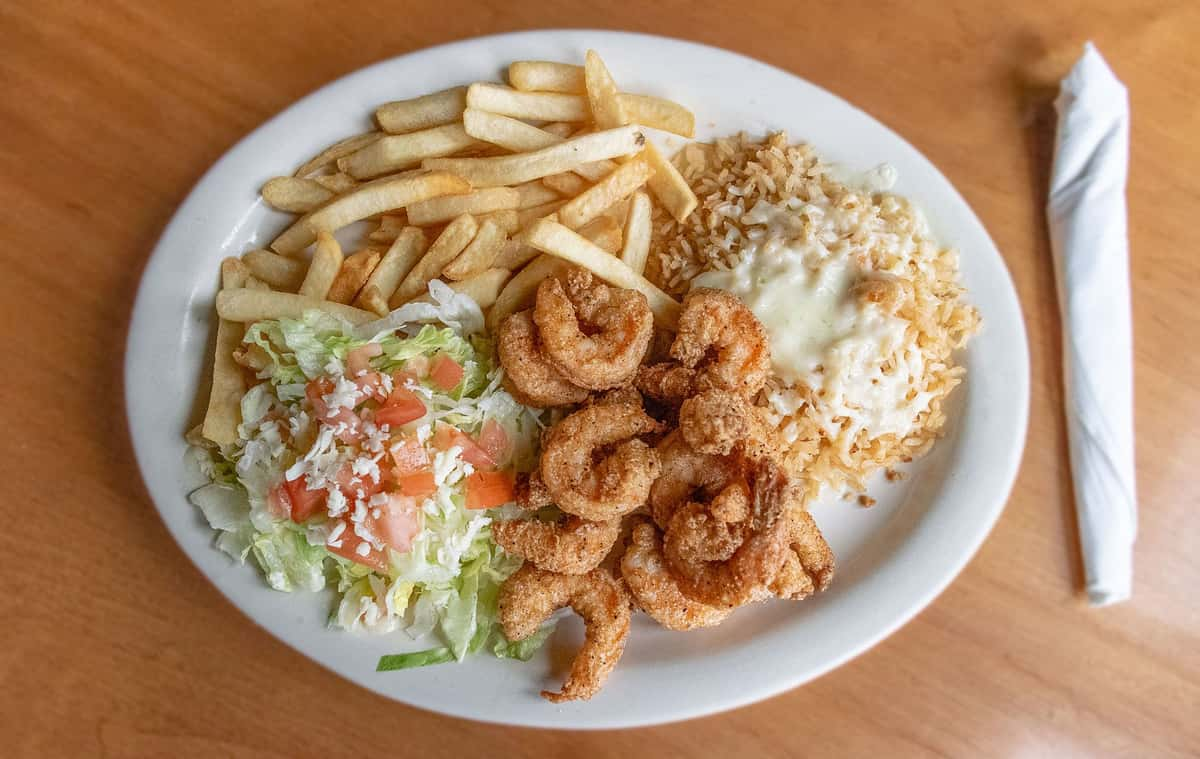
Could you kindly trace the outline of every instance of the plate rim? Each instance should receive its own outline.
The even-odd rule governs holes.
[[[393,700],[429,712],[489,723],[563,729],[606,729],[655,725],[697,718],[735,709],[785,692],[826,674],[869,650],[918,615],[958,577],[992,531],[1011,495],[1024,453],[1030,407],[1030,366],[1026,326],[1011,271],[984,224],[952,182],[917,148],[883,122],[838,95],[790,71],[737,52],[690,40],[637,32],[573,28],[516,31],[458,39],[384,59],[349,72],[295,100],[237,141],[205,171],[175,210],[153,248],[140,277],[125,343],[123,379],[126,422],[138,468],[147,492],[169,534],[196,569],[246,618],[314,663],[344,679]],[[986,518],[980,520],[971,539],[959,543],[954,559],[944,564],[937,581],[907,600],[906,608],[855,644],[817,666],[790,675],[781,672],[772,682],[741,688],[718,703],[689,710],[658,714],[649,718],[589,720],[586,712],[557,720],[547,713],[516,722],[478,713],[425,705],[377,688],[338,670],[334,665],[314,656],[251,614],[195,557],[160,505],[162,490],[148,475],[148,458],[135,421],[139,363],[133,361],[143,349],[139,338],[145,331],[152,296],[146,288],[166,262],[168,243],[178,236],[190,221],[187,214],[204,190],[236,156],[292,113],[355,78],[420,57],[443,55],[455,49],[521,38],[539,38],[555,34],[586,37],[599,41],[616,38],[639,38],[644,42],[664,42],[691,47],[703,54],[732,57],[752,66],[767,68],[831,98],[906,147],[919,158],[967,213],[989,247],[981,252],[993,255],[1004,278],[997,284],[1017,317],[1010,325],[1019,348],[1020,373],[1013,409],[1018,413],[1011,428],[1013,439],[1000,469],[1006,486],[987,499]],[[171,494],[187,503],[185,493]]]

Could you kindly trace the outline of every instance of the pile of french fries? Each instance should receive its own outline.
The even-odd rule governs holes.
[[[680,305],[643,276],[651,243],[653,202],[681,221],[694,211],[698,200],[681,175],[643,136],[647,126],[690,138],[694,133],[694,116],[687,108],[663,98],[620,92],[600,55],[588,50],[583,66],[541,61],[516,61],[508,69],[509,86],[480,82],[380,106],[374,115],[380,129],[341,140],[304,163],[292,176],[272,178],[261,189],[263,199],[275,209],[300,216],[268,246],[226,262],[216,310],[230,335],[233,323],[299,316],[307,309],[322,309],[356,324],[371,321],[408,302],[427,297],[428,283],[436,277],[478,302],[492,331],[507,316],[530,305],[540,282],[574,263],[611,284],[645,293],[659,324],[672,327]],[[236,432],[236,407],[232,427],[212,404],[228,408],[233,380],[214,376],[214,389],[204,434],[220,444]],[[362,220],[369,226],[356,250],[346,255],[334,233]],[[214,372],[236,370],[220,353],[231,350],[219,339]]]

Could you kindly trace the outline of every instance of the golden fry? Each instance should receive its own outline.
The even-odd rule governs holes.
[[[583,96],[549,92],[524,92],[499,85],[484,83],[474,83],[467,90],[467,107],[519,119],[578,122],[587,120],[589,116],[587,100]]]
[[[567,203],[559,212],[560,222],[571,228],[577,228],[600,214],[644,185],[653,174],[654,170],[647,161],[641,158],[635,158],[622,165],[618,169],[590,188]]]
[[[560,200],[559,194],[540,181],[535,180],[518,185],[514,188],[519,194],[519,201],[516,210],[524,210]]]
[[[323,299],[327,297],[344,261],[342,249],[331,233],[322,230],[318,233],[316,249],[304,279],[299,288],[298,293],[304,296]]]
[[[477,303],[482,310],[486,310],[495,303],[500,291],[511,276],[508,270],[496,268],[491,268],[482,271],[466,279],[447,283],[452,290],[469,296]],[[432,302],[432,297],[427,294],[414,300],[420,302]]]
[[[382,317],[387,315],[389,311],[386,297],[382,295],[378,288],[370,284],[366,284],[355,300],[355,305],[365,310],[368,310]]]
[[[268,204],[277,210],[292,213],[306,213],[331,199],[335,194],[316,181],[296,177],[288,176],[274,178],[265,183],[261,189],[261,195]]]
[[[565,171],[570,171],[583,164],[638,152],[645,143],[645,138],[636,127],[626,126],[566,140],[556,145],[533,152],[506,156],[483,158],[431,158],[422,162],[423,167],[433,171],[448,172],[465,180],[475,187],[511,186]]]
[[[537,289],[541,281],[550,276],[557,276],[565,272],[571,266],[566,261],[547,254],[538,254],[531,262],[509,279],[499,294],[487,316],[487,328],[494,335],[502,321],[510,315],[529,307],[533,304]]]
[[[642,154],[647,162],[654,170],[654,174],[648,181],[649,189],[659,202],[676,220],[681,222],[693,212],[698,204],[698,199],[686,181],[672,163],[664,158],[648,140]]]
[[[447,124],[412,133],[384,136],[360,150],[338,160],[338,168],[356,179],[365,179],[419,166],[424,159],[452,155],[482,144],[466,133],[461,124]]]
[[[376,250],[369,248],[364,248],[345,258],[326,296],[329,301],[345,304],[350,304],[356,297],[381,259],[381,254]]]
[[[466,87],[457,87],[414,98],[387,103],[379,107],[375,113],[376,120],[385,131],[395,134],[407,133],[451,123],[459,120],[466,106]]]
[[[619,100],[617,87],[606,65],[594,50],[588,50],[585,57],[585,81],[588,101],[593,121],[598,129],[611,129],[626,123],[623,110]]]
[[[389,299],[389,305],[392,310],[421,295],[426,291],[429,281],[437,277],[447,265],[463,251],[475,236],[478,231],[478,225],[475,219],[468,214],[463,214],[455,219],[446,227],[400,284]]]
[[[499,146],[513,152],[524,152],[541,149],[561,142],[563,138],[555,136],[536,127],[514,118],[469,107],[463,114],[463,126],[467,134],[478,140]]]
[[[375,131],[371,131],[344,139],[330,146],[299,167],[293,175],[297,177],[306,177],[313,173],[335,164],[338,159],[362,149],[379,138],[382,133]]]
[[[637,124],[674,133],[691,139],[694,135],[695,127],[695,118],[692,112],[678,103],[665,99],[647,95],[622,93],[617,96],[624,115],[625,123]]]
[[[428,248],[428,243],[425,233],[419,228],[410,226],[404,228],[373,270],[363,289],[363,293],[372,290],[383,299],[385,314],[387,301],[407,274],[412,270]],[[371,310],[375,310],[361,293],[355,305]]]
[[[304,261],[279,255],[270,251],[261,249],[247,252],[243,256],[243,260],[250,273],[273,288],[291,292],[297,291],[305,278],[308,267]]]
[[[223,290],[217,294],[216,305],[218,315],[223,319],[236,322],[249,323],[270,319],[290,318],[295,319],[300,318],[306,310],[320,310],[354,324],[363,324],[378,317],[373,313],[338,303],[296,294],[254,290],[243,288],[236,290]]]
[[[588,184],[582,177],[572,172],[565,172],[546,177],[541,180],[544,185],[563,197],[570,198],[577,196],[587,189]]]
[[[357,181],[348,175],[340,171],[335,173],[326,175],[319,175],[312,177],[312,181],[316,182],[336,195],[346,192],[358,185]]]
[[[644,273],[650,249],[652,230],[652,209],[649,197],[645,192],[637,191],[631,198],[625,222],[624,237],[621,259],[630,269],[640,275]]]
[[[507,239],[506,233],[496,221],[489,219],[481,223],[475,237],[461,253],[443,269],[442,276],[451,280],[464,280],[489,268]]]
[[[295,255],[312,243],[318,230],[335,231],[353,222],[410,205],[437,196],[466,193],[471,190],[470,184],[461,177],[442,172],[436,172],[402,177],[388,177],[363,184],[299,219],[272,242],[270,248],[284,255]]]
[[[407,209],[407,215],[410,225],[425,226],[448,221],[465,213],[475,215],[501,210],[516,209],[520,203],[520,192],[514,188],[504,187],[495,187],[476,190],[465,195],[446,196],[412,204]]]
[[[233,353],[241,342],[244,332],[242,324],[220,318],[218,322],[210,394],[201,430],[205,438],[219,445],[229,445],[238,441],[237,428],[240,421],[240,402],[245,389],[241,370],[233,359]],[[243,287],[248,276],[245,265],[236,259],[227,259],[222,265],[222,292],[235,290]]]
[[[508,71],[508,79],[511,86],[518,90],[568,93],[573,94],[585,94],[584,69],[575,65],[544,61],[517,61],[510,64]]]

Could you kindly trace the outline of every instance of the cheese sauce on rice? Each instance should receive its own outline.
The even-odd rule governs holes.
[[[956,252],[936,245],[921,214],[905,199],[878,191],[882,182],[851,186],[837,180],[808,145],[788,146],[786,136],[778,133],[762,143],[751,143],[743,136],[685,148],[675,160],[701,199],[700,210],[683,224],[661,218],[650,275],[675,293],[697,286],[718,287],[736,293],[761,319],[770,337],[776,376],[762,399],[789,448],[788,464],[807,475],[814,493],[823,486],[862,489],[865,476],[875,469],[911,459],[929,448],[944,423],[941,403],[965,373],[952,355],[978,327],[978,313],[960,301]]]

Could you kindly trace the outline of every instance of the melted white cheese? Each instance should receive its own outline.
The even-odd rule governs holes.
[[[740,246],[738,263],[730,270],[705,272],[693,281],[693,286],[717,287],[734,293],[749,306],[763,324],[770,339],[774,372],[788,384],[807,386],[813,393],[784,393],[770,399],[780,420],[795,413],[812,396],[819,421],[829,439],[837,439],[844,430],[851,441],[863,429],[871,439],[886,434],[905,435],[929,402],[928,395],[912,388],[925,371],[920,350],[908,336],[909,321],[884,313],[877,305],[860,301],[853,293],[854,285],[870,274],[850,251],[851,247],[838,232],[838,208],[805,204],[790,208],[761,202],[741,217],[744,225],[753,225]]]

